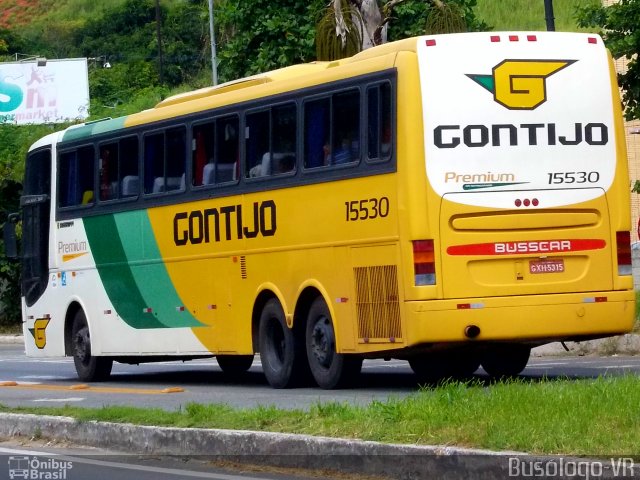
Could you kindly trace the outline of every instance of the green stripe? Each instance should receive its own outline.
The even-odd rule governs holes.
[[[104,133],[124,128],[124,124],[127,117],[118,117],[120,118],[99,120],[94,122],[90,122],[78,127],[73,127],[66,130],[63,136],[62,142],[72,141],[90,137],[93,135]]]
[[[140,292],[147,304],[153,308],[154,315],[165,325],[170,328],[203,326],[188,310],[178,311],[177,307],[185,306],[174,287],[159,250],[148,215],[146,211],[120,213],[115,216],[116,227],[128,260],[134,265],[131,271]]]
[[[87,236],[100,278],[107,294],[117,313],[131,327],[141,329],[176,327],[188,327],[202,325],[188,312],[179,312],[174,308],[182,304],[170,280],[165,266],[161,262],[161,258],[146,211],[117,214],[117,221],[114,215],[105,215],[87,218],[83,220]],[[144,311],[148,308],[152,308],[151,314]],[[129,245],[127,251],[124,245]]]

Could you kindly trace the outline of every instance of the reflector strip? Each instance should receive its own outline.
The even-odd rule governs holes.
[[[484,308],[484,304],[482,303],[464,303],[462,304],[457,304],[457,309],[479,309]]]
[[[583,303],[601,303],[609,301],[607,297],[604,297],[600,296],[602,297],[588,297],[583,300]]]
[[[427,47],[431,46],[435,46],[436,44],[436,40],[434,39],[427,39],[426,41],[426,45]]]
[[[152,313],[152,308],[143,308],[143,313]]]

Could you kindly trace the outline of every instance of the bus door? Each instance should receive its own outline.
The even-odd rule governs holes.
[[[48,280],[49,232],[51,197],[51,149],[43,149],[32,152],[27,156],[25,178],[21,200],[22,216],[22,294],[25,298],[27,306],[32,306],[45,291]]]

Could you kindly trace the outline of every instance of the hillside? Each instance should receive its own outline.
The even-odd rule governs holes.
[[[20,26],[28,24],[35,19],[46,16],[58,18],[85,16],[89,17],[102,11],[106,8],[123,2],[125,0],[113,0],[98,2],[94,0],[0,0],[0,28],[14,29]],[[544,0],[477,0],[476,15],[497,30],[545,30]],[[553,0],[554,10],[557,30],[569,31],[577,30],[573,16],[576,7],[598,2],[601,0]]]
[[[23,25],[29,24],[35,18],[45,15],[56,2],[53,0],[0,0],[0,28],[14,29]]]

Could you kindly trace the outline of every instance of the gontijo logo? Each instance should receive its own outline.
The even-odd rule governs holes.
[[[576,60],[505,60],[493,67],[491,75],[481,74],[467,74],[467,76],[492,93],[496,102],[509,109],[518,110],[533,110],[542,104],[547,100],[546,79],[550,76],[576,62]]]

